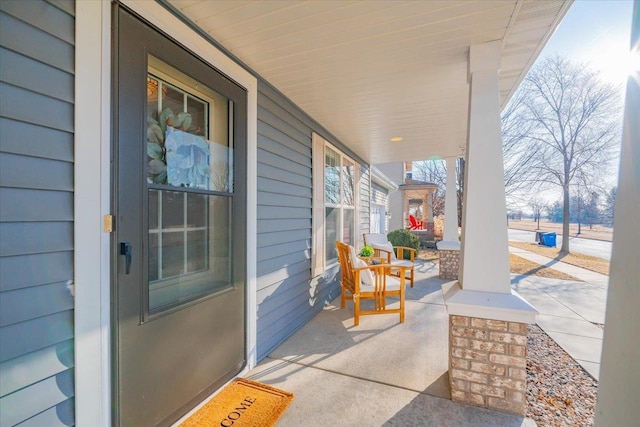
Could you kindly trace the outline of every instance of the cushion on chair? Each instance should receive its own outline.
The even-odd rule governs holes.
[[[375,249],[380,249],[391,253],[391,259],[392,261],[397,259],[391,243],[387,241],[388,242],[386,242],[382,244],[378,243],[370,245],[371,246]]]
[[[373,286],[375,282],[374,275],[371,270],[367,269],[368,270],[361,270],[360,272],[361,286],[367,285],[369,286]],[[358,257],[354,247],[353,246],[349,246],[352,264],[355,268],[365,267],[367,266],[366,262]]]
[[[382,233],[365,233],[364,236],[365,244],[366,244],[373,247],[375,245],[384,244],[388,243],[388,239],[386,234]]]
[[[410,261],[411,260],[404,260],[394,259],[396,260],[392,260],[391,264],[394,266],[398,266],[413,267],[415,266],[415,263]]]
[[[400,279],[396,277],[390,276],[386,276],[386,291],[396,291],[400,289]],[[362,283],[361,286],[361,292],[371,292],[375,291],[375,286]]]

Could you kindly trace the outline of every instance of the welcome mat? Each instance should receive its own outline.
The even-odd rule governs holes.
[[[241,378],[237,378],[195,413],[179,426],[182,427],[201,427],[220,426],[225,427],[229,426],[240,427],[246,426],[255,427],[266,427],[274,425],[293,399],[293,394],[270,386],[265,384]]]

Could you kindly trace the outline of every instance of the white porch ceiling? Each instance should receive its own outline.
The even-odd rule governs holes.
[[[549,0],[447,1],[311,1],[167,0],[178,10],[285,95],[365,160],[373,164],[459,155],[466,142],[468,105],[467,60],[470,45],[499,40],[503,41],[503,55],[500,79],[500,102],[504,106],[567,11],[571,1]],[[403,137],[403,142],[389,142],[395,136]]]

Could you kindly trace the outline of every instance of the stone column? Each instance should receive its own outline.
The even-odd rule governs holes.
[[[470,99],[462,235],[462,244],[459,282],[450,282],[442,287],[450,321],[449,375],[453,400],[523,415],[525,410],[526,345],[526,324],[535,322],[536,310],[511,289],[509,267],[500,116],[498,75],[501,58],[501,42],[495,41],[470,47],[469,62]]]
[[[621,149],[618,187],[615,208],[614,230],[610,274],[600,375],[595,421],[595,426],[612,426],[637,425],[640,418],[640,407],[638,401],[640,378],[640,312],[638,308],[640,301],[640,288],[638,284],[640,276],[640,264],[638,260],[638,244],[640,240],[640,229],[638,225],[638,212],[640,212],[640,121],[640,70],[636,69],[627,80],[625,114]],[[632,52],[636,58],[640,57],[640,2],[636,1],[634,5],[634,16],[631,38]]]
[[[443,240],[437,243],[439,258],[439,277],[445,279],[454,280],[458,279],[460,251],[460,243],[458,237],[458,220],[457,199],[456,176],[456,157],[450,157],[446,159],[447,169],[446,189],[445,198],[445,215],[443,235]]]

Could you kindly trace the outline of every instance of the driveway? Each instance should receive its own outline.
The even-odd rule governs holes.
[[[610,260],[611,256],[612,242],[603,241],[576,237],[570,237],[570,251],[573,252],[598,257],[603,259]],[[535,232],[526,231],[522,230],[508,229],[508,236],[510,241],[535,242]],[[562,236],[558,234],[556,239],[557,247],[560,247],[562,243]]]

